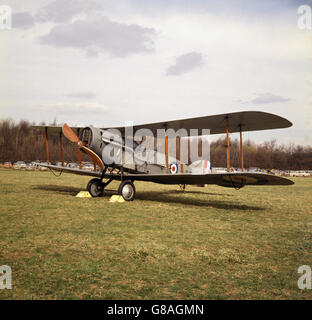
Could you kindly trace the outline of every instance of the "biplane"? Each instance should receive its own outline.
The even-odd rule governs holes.
[[[121,181],[117,192],[127,201],[134,200],[136,191],[134,181],[144,181],[165,184],[174,184],[182,186],[189,185],[206,185],[213,184],[225,187],[241,188],[247,185],[293,185],[292,181],[282,177],[260,172],[245,172],[244,164],[242,132],[286,128],[293,126],[291,122],[277,115],[259,111],[244,111],[239,112],[154,123],[134,125],[132,129],[136,132],[141,129],[148,129],[154,136],[161,128],[164,132],[164,151],[162,155],[165,159],[164,163],[148,162],[142,158],[130,165],[123,162],[116,162],[108,161],[107,146],[113,144],[114,154],[123,154],[127,151],[131,153],[140,148],[140,143],[132,141],[132,147],[128,146],[127,126],[121,127],[109,127],[97,128],[92,126],[84,127],[69,127],[66,123],[62,126],[33,126],[45,132],[45,144],[47,160],[46,164],[37,164],[56,171],[94,177],[87,183],[87,189],[93,197],[101,196],[106,187],[114,180]],[[186,163],[168,154],[168,130],[172,129],[176,132],[182,128],[188,132],[188,149],[194,131],[193,127],[199,130],[209,129],[210,135],[219,134],[226,134],[226,155],[227,163],[225,172],[213,172],[213,170],[205,170],[201,172],[192,169],[195,163]],[[65,165],[63,152],[62,141],[63,136],[76,145],[79,168],[72,168]],[[232,172],[230,162],[230,133],[239,133],[240,139],[240,170]],[[59,135],[61,165],[52,165],[49,159],[49,135]],[[94,163],[94,170],[82,170],[81,161],[81,152],[88,154]],[[112,129],[120,132],[121,139],[116,142],[111,136]],[[206,168],[211,165],[207,159],[200,159]]]

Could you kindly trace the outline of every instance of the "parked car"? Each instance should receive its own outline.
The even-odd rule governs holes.
[[[82,170],[91,171],[95,170],[94,169],[94,165],[89,164],[85,164],[82,166]]]
[[[38,165],[38,161],[34,161],[30,163],[30,164],[34,171],[35,170],[39,170],[40,169]]]
[[[14,169],[26,169],[26,163],[23,161],[18,161],[14,163],[13,166]]]
[[[48,169],[49,168],[45,167],[39,165],[39,170],[42,171],[47,171]],[[44,164],[47,165],[47,162],[43,162],[40,164]]]
[[[69,163],[66,165],[70,168],[79,168],[79,165],[76,163]]]
[[[63,166],[62,162],[60,161],[58,161],[58,163],[57,161],[55,165],[58,166]],[[66,163],[66,162],[64,162],[64,166],[68,165]]]
[[[3,166],[3,167],[8,169],[12,168],[12,163],[10,162],[5,162]]]
[[[289,175],[292,177],[307,177],[311,175],[308,172],[301,170],[297,171],[291,171]]]
[[[36,165],[33,163],[27,163],[26,166],[26,170],[27,170],[31,171],[36,169]]]

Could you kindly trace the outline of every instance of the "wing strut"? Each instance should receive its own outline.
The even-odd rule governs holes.
[[[46,151],[46,155],[47,163],[50,163],[49,154],[49,150],[48,135],[48,127],[45,127],[45,141]]]
[[[81,152],[80,148],[77,148],[77,154],[78,158],[79,168],[80,169],[82,168],[81,161],[82,161],[81,156]],[[77,135],[79,138],[79,133],[80,129],[79,127],[77,131]]]
[[[230,148],[229,131],[229,123],[228,121],[229,117],[227,116],[225,117],[226,123],[226,127],[227,143],[227,171],[230,172]]]
[[[168,142],[167,129],[167,125],[165,125],[165,150],[166,166],[166,172],[168,175],[169,171],[169,167],[168,154]]]
[[[240,149],[241,166],[241,170],[244,171],[244,165],[243,150],[242,134],[242,125],[240,124]]]
[[[178,150],[179,154],[178,155],[180,162],[180,168],[182,174],[183,172],[183,168],[184,170],[183,165],[183,161],[181,159],[182,152],[181,151],[181,138],[180,136],[176,137],[178,138]],[[183,160],[183,157],[182,158]]]
[[[60,131],[59,139],[60,147],[60,151],[62,166],[64,166],[64,156],[63,151],[62,136],[62,131]]]

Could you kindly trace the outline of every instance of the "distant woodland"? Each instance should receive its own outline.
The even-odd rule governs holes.
[[[266,169],[295,170],[312,170],[312,147],[296,145],[291,144],[286,146],[279,144],[274,140],[260,144],[256,144],[250,141],[244,141],[244,164],[246,168],[255,167]],[[18,124],[11,120],[7,119],[5,120],[0,120],[0,162],[8,161],[12,162],[23,160],[27,162],[46,159],[45,148],[45,138],[43,132],[31,128],[32,124],[26,121],[20,121]],[[226,142],[224,137],[210,144],[211,162],[214,167],[226,167]],[[64,137],[63,142],[64,155],[65,161],[73,162],[77,162],[77,148]],[[51,161],[60,161],[59,137],[49,136],[49,152]],[[239,141],[236,139],[231,139],[231,167],[240,167]],[[90,159],[84,154],[82,160],[89,161]]]

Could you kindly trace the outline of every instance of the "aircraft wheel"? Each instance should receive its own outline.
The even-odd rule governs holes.
[[[90,180],[87,186],[87,190],[91,195],[93,197],[98,197],[102,195],[104,190],[103,184],[100,179],[95,178]]]
[[[118,190],[118,194],[122,196],[125,201],[131,201],[134,199],[135,195],[136,192],[135,187],[133,183],[129,181],[123,181],[120,185]]]

